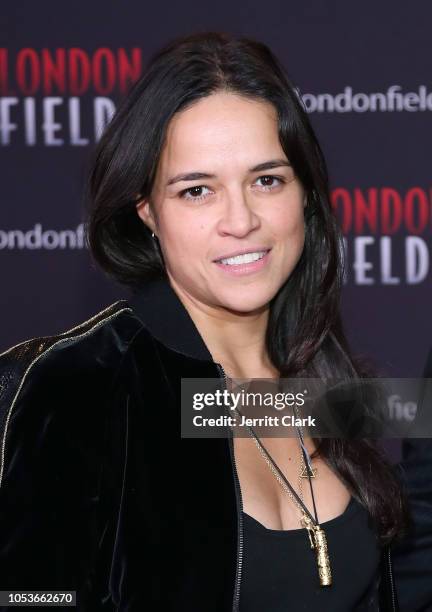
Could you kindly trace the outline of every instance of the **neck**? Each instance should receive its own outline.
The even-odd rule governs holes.
[[[266,348],[265,341],[269,310],[268,305],[253,312],[243,313],[237,312],[221,307],[216,307],[199,301],[172,281],[172,285],[196,326],[215,362],[221,363],[229,376],[237,378],[272,377],[279,375],[271,363]]]

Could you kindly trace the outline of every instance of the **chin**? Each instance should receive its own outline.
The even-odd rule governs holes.
[[[263,309],[267,307],[274,294],[273,292],[256,288],[251,286],[242,290],[240,289],[228,292],[218,296],[218,302],[222,307],[235,312],[244,314]]]

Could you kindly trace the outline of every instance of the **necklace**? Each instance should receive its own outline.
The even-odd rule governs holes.
[[[299,475],[299,496],[297,493],[258,438],[251,426],[246,425],[247,430],[257,446],[266,463],[276,479],[293,502],[300,511],[301,518],[300,523],[307,531],[311,547],[315,552],[317,564],[320,586],[330,586],[332,583],[332,576],[327,544],[327,539],[324,531],[319,524],[317,514],[311,478],[315,476],[313,473],[309,456],[305,447],[301,431],[297,428],[298,435],[300,446],[300,451],[303,461]],[[303,500],[301,481],[303,469],[305,469],[308,477],[311,493],[315,517],[310,513]],[[243,416],[241,412],[236,408],[232,408],[241,416]]]
[[[313,468],[311,458],[307,450],[305,445],[301,426],[297,426],[296,428],[298,435],[299,444],[300,450],[300,461],[299,484],[299,490],[301,490],[301,478],[315,478],[318,474],[318,468]],[[300,421],[297,409],[294,404],[293,409],[296,418]]]
[[[301,515],[300,523],[307,530],[311,547],[315,551],[317,562],[319,578],[321,586],[330,586],[332,582],[331,567],[328,552],[326,536],[316,517],[315,501],[313,497],[313,501],[315,512],[315,519],[310,513],[304,503],[302,492],[300,497],[296,493],[268,452],[258,439],[252,429],[252,436],[268,466],[277,480],[293,502],[300,511]]]
[[[301,483],[301,479],[310,477],[315,478],[318,474],[318,468],[313,467],[310,461],[308,461],[308,465],[307,467],[304,460],[303,453],[300,446],[300,458],[299,483]]]

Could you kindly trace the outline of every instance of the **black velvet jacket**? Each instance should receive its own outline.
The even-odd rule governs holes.
[[[0,416],[1,450],[0,483],[0,590],[76,590],[78,610],[87,612],[163,610],[195,612],[236,612],[241,594],[242,557],[243,549],[240,487],[235,466],[232,439],[185,439],[180,437],[180,383],[182,377],[221,377],[221,367],[215,363],[188,313],[166,279],[150,283],[130,301],[121,300],[64,334],[30,340],[13,347],[0,356]],[[397,610],[397,601],[391,573],[390,551],[383,551],[379,598],[373,594],[361,610]]]

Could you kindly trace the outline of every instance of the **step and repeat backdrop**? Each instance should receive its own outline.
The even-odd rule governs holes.
[[[269,45],[282,61],[304,102],[327,159],[331,178],[332,202],[345,234],[347,268],[342,306],[348,334],[356,352],[368,356],[383,375],[401,377],[420,376],[432,341],[431,243],[432,223],[431,143],[432,137],[431,6],[425,5],[414,14],[403,0],[353,7],[352,3],[311,1],[234,3],[222,0],[210,6],[203,3],[81,2],[65,4],[20,2],[3,6],[0,21],[0,110],[1,210],[0,214],[1,316],[0,351],[27,338],[61,332],[78,323],[114,301],[128,296],[127,290],[110,281],[92,265],[84,240],[84,189],[90,153],[123,96],[140,75],[150,54],[175,36],[206,30],[221,30],[259,39]]]

